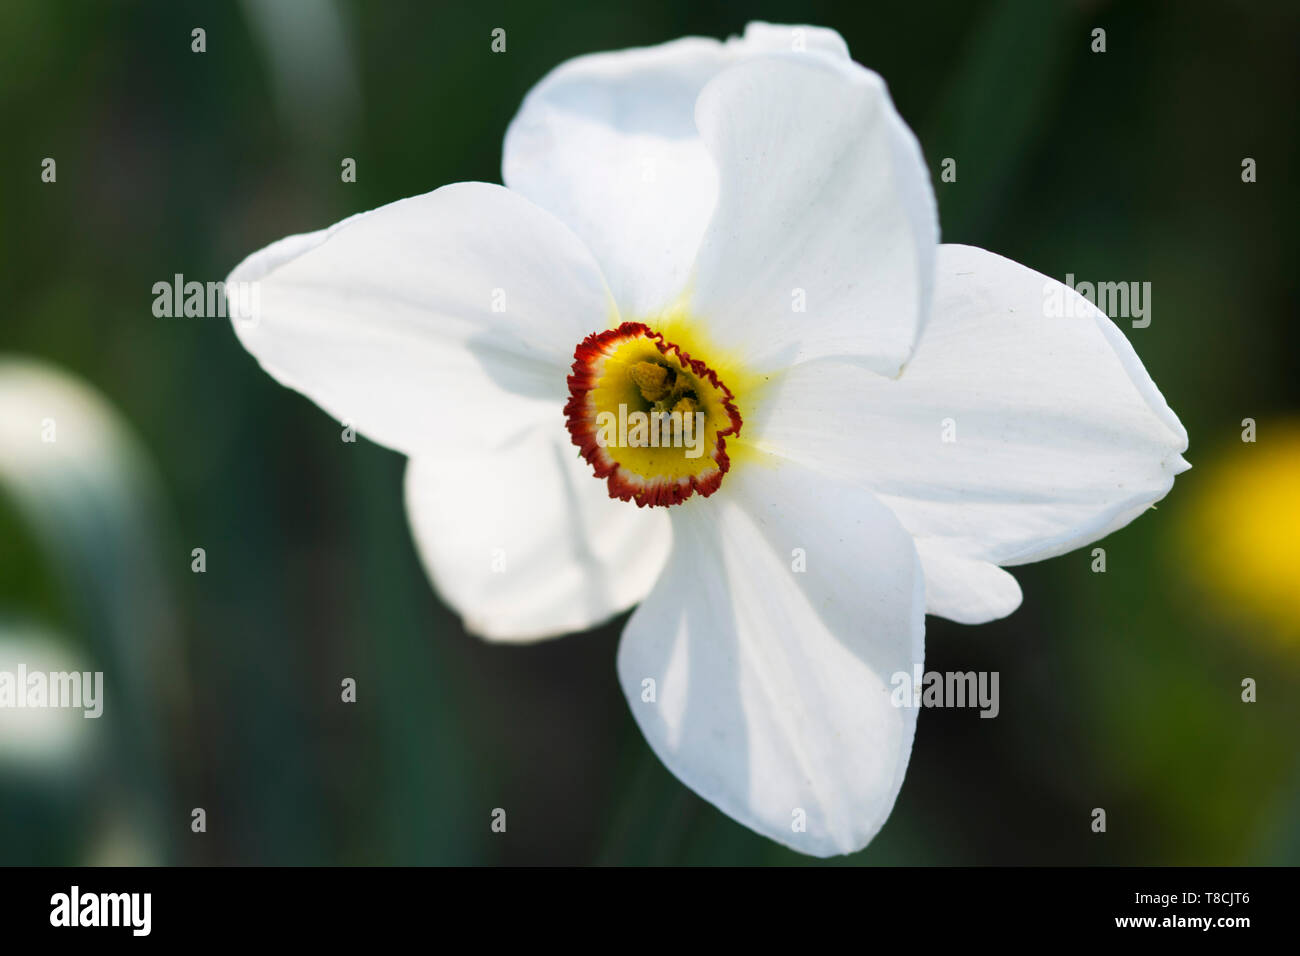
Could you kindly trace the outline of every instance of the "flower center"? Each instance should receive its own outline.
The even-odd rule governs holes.
[[[590,335],[577,346],[569,384],[571,396],[565,408],[569,433],[598,478],[607,479],[610,496],[641,505],[677,505],[697,492],[706,497],[716,491],[731,464],[726,451],[726,437],[738,434],[743,423],[732,393],[709,365],[641,322],[625,322],[616,328]]]

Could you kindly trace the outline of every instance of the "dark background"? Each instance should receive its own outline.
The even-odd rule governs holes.
[[[0,355],[54,365],[97,391],[122,420],[79,484],[23,479],[19,457],[0,463],[0,637],[21,638],[105,672],[112,706],[101,719],[50,729],[49,759],[33,762],[0,733],[0,863],[805,863],[728,819],[677,782],[653,757],[630,718],[613,673],[620,619],[597,631],[528,647],[492,646],[466,634],[423,579],[402,511],[402,457],[364,442],[341,443],[337,423],[262,373],[222,319],[154,318],[152,284],[173,277],[219,281],[245,255],[275,239],[456,180],[499,181],[501,138],[525,91],[556,63],[583,53],[742,30],[748,19],[834,26],[857,59],[883,75],[935,174],[944,240],[983,246],[1056,277],[1153,283],[1151,327],[1120,325],[1191,435],[1190,470],[1158,509],[1105,541],[1107,573],[1092,573],[1090,549],[1017,570],[1025,605],[1009,619],[973,629],[929,619],[927,668],[1000,671],[1002,715],[987,721],[968,710],[923,712],[908,776],[889,824],[855,863],[1300,863],[1300,408],[1295,263],[1299,7],[1293,2],[1003,2],[562,4],[53,2],[6,0],[0,14]],[[937,182],[941,159],[958,159],[958,182]],[[342,678],[357,679],[358,703],[339,702]],[[508,810],[508,833],[489,832],[494,807]],[[357,159],[357,183],[340,182],[341,158]],[[190,832],[191,808],[207,810],[207,833]],[[42,158],[57,159],[57,183],[40,182]],[[1242,158],[1257,159],[1258,183],[1241,182]],[[1090,831],[1093,807],[1107,809],[1107,833]],[[507,53],[490,52],[493,28],[507,29]],[[1258,702],[1240,701],[1244,677],[1258,680]],[[1107,30],[1107,52],[1090,52],[1092,28]],[[207,53],[191,53],[192,28],[206,29]],[[1259,441],[1241,442],[1244,417],[1257,419]],[[194,547],[206,549],[207,572],[190,572]]]

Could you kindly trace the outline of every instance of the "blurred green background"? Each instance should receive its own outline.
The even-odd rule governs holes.
[[[0,863],[812,863],[734,824],[677,782],[654,758],[631,720],[613,673],[620,619],[597,631],[528,647],[494,647],[466,634],[423,579],[402,511],[402,458],[365,442],[342,444],[337,423],[260,371],[222,319],[154,318],[152,285],[174,275],[213,281],[266,242],[453,181],[499,181],[501,136],[526,90],[569,56],[695,35],[728,36],[752,19],[835,26],[859,61],[879,71],[921,141],[936,181],[944,239],[983,246],[1057,277],[1152,282],[1151,327],[1121,326],[1190,433],[1192,465],[1158,509],[1105,541],[1107,573],[1092,574],[1089,549],[1017,571],[1025,603],[1010,619],[974,629],[929,619],[927,668],[1001,672],[1001,716],[983,721],[972,710],[922,712],[909,774],[889,824],[851,863],[1300,863],[1300,425],[1295,238],[1299,6],[1293,2],[997,2],[552,4],[60,2],[7,0],[0,9],[0,379],[39,360],[70,375],[47,400],[83,407],[104,447],[60,469],[0,450],[0,646],[105,671],[110,705],[102,719],[33,729],[0,726]],[[939,163],[957,158],[958,182],[938,183]],[[494,807],[508,810],[508,834],[489,832]],[[340,703],[342,678],[357,679],[358,702]],[[342,157],[357,159],[357,183],[340,182]],[[1107,809],[1107,833],[1091,833],[1091,808]],[[1242,158],[1257,159],[1258,183],[1241,182]],[[1258,420],[1258,443],[1240,441],[1244,417]],[[1242,678],[1258,680],[1258,702],[1241,702]],[[493,28],[507,29],[507,53],[489,51]],[[1107,30],[1107,53],[1090,52],[1092,28]],[[42,158],[57,159],[57,183],[41,182]],[[207,833],[190,832],[193,807],[206,809]],[[192,28],[206,29],[207,53],[191,53]],[[191,549],[206,549],[207,572],[191,573]]]

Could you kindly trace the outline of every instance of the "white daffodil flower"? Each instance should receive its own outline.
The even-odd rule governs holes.
[[[461,182],[275,243],[239,264],[228,281],[260,283],[260,315],[234,326],[266,372],[379,443],[409,456],[405,494],[414,535],[433,585],[471,629],[493,639],[522,642],[590,627],[640,602],[621,638],[616,667],[631,710],[655,753],[687,785],[745,826],[805,853],[823,856],[862,849],[885,822],[900,788],[914,736],[916,709],[891,705],[891,676],[922,661],[925,612],[972,624],[1010,614],[1022,597],[1005,567],[1059,555],[1120,528],[1169,492],[1188,439],[1119,329],[1082,297],[1030,269],[978,248],[939,245],[935,201],[923,154],[876,74],[852,62],[838,33],[753,23],[739,40],[682,39],[661,46],[581,57],[558,66],[529,93],[504,138],[504,186]],[[1070,297],[1066,316],[1045,315],[1045,290]]]

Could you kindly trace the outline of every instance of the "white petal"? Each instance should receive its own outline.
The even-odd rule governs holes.
[[[66,773],[72,768],[83,764],[107,742],[98,732],[100,722],[86,712],[94,708],[78,709],[60,706],[25,706],[29,687],[17,682],[20,668],[30,674],[90,674],[94,671],[83,649],[74,654],[68,648],[77,642],[59,638],[23,621],[6,618],[0,624],[0,670],[13,685],[16,699],[25,705],[20,707],[7,700],[0,724],[0,768],[10,777],[30,771],[53,776]]]
[[[747,24],[743,38],[731,38],[727,45],[728,52],[738,52],[748,55],[757,53],[804,52],[822,54],[845,62],[850,58],[847,44],[840,34],[833,29],[806,25],[778,25],[755,20]]]
[[[1007,566],[1040,560],[1078,548],[1128,523],[1169,492],[1175,475],[1186,469],[1187,435],[1119,330],[1103,313],[1057,282],[1000,256],[970,247],[944,245],[940,249],[934,313],[912,362],[898,380],[887,380],[846,362],[820,361],[790,369],[764,405],[746,423],[747,437],[765,450],[871,486],[915,536],[943,546],[949,559],[961,558]],[[1045,296],[1060,291],[1071,297],[1074,316],[1045,315]],[[968,583],[953,577],[930,583],[931,594],[950,602]],[[1013,600],[1009,582],[990,579],[990,614]],[[956,601],[956,619],[980,616],[963,601]]]
[[[609,498],[605,481],[596,479],[571,442],[558,414],[555,422],[488,456],[433,460],[411,459],[405,483],[408,516],[427,573],[442,598],[463,617],[466,628],[491,639],[523,642],[590,628],[633,605],[647,594],[660,573],[671,544],[670,522],[663,509],[643,508]]]
[[[744,38],[727,42],[691,37],[656,46],[582,56],[557,66],[529,92],[506,134],[503,153],[503,182],[563,219],[596,254],[622,311],[633,318],[651,314],[681,293],[716,199],[716,171],[695,126],[695,102],[705,84],[727,66],[754,54],[802,44],[812,53],[847,59],[847,48],[838,33],[822,28],[750,24]]]
[[[252,282],[259,308],[254,318],[232,321],[242,342],[271,375],[381,444],[410,454],[479,451],[500,446],[554,415],[567,394],[565,376],[578,340],[609,323],[614,308],[596,263],[577,237],[548,213],[499,186],[464,182],[355,216],[327,230],[282,240],[250,257],[233,271],[226,283]]]
[[[1022,601],[1022,593],[1018,583],[1012,575],[990,562],[956,556],[941,540],[922,538],[915,541],[925,577],[927,613],[939,616],[964,624],[982,624],[1005,617],[1015,611]]]
[[[718,166],[720,197],[697,260],[691,309],[724,346],[735,347],[756,366],[788,365],[825,355],[854,356],[882,374],[894,375],[909,358],[927,312],[938,233],[934,197],[919,146],[894,109],[881,78],[863,68],[820,57],[774,56],[755,58],[720,74],[701,94],[696,112],[699,129]]]
[[[915,730],[915,711],[891,704],[891,676],[923,661],[924,593],[919,563],[910,538],[889,511],[866,492],[819,478],[797,465],[774,468],[750,464],[731,473],[718,494],[674,508],[674,548],[663,577],[628,624],[619,649],[618,671],[630,708],[656,754],[685,784],[744,825],[799,851],[820,856],[851,852],[866,846],[887,818],[902,782]],[[796,830],[800,810],[806,815],[806,833]],[[802,550],[807,569],[797,571],[798,549]],[[652,680],[655,700],[645,700]]]

